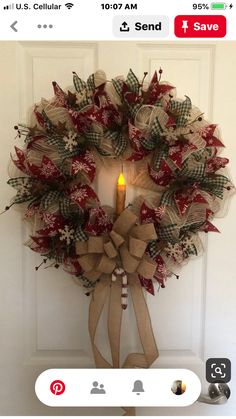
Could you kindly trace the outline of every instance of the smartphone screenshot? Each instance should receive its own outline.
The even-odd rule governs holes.
[[[226,417],[236,415],[236,270],[234,266],[236,250],[235,192],[236,174],[236,29],[236,2],[131,0],[104,1],[100,0],[0,0],[0,249],[0,416],[111,416]]]

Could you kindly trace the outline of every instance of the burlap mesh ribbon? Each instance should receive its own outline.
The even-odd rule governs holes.
[[[91,301],[89,311],[89,330],[95,362],[97,368],[149,368],[158,356],[158,351],[153,332],[148,309],[141,285],[137,274],[142,275],[147,278],[153,278],[156,270],[156,263],[145,254],[146,247],[149,240],[157,239],[154,224],[137,225],[137,217],[130,210],[126,209],[114,223],[113,228],[109,236],[95,237],[90,237],[87,242],[78,242],[76,247],[79,258],[79,262],[84,270],[84,275],[88,278],[93,280],[100,279],[95,288]],[[121,296],[122,292],[122,285],[121,281],[111,282],[111,275],[116,267],[121,267],[126,271],[128,278],[128,284],[133,304],[139,336],[143,349],[143,353],[134,353],[128,354],[122,366],[120,364],[120,340],[122,316]],[[109,363],[104,357],[98,348],[95,342],[98,324],[106,302],[108,300],[108,334],[111,352],[112,363]],[[135,415],[135,408],[124,407],[125,415]]]

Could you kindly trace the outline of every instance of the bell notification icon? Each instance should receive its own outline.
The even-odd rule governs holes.
[[[140,393],[141,393],[145,391],[143,387],[143,384],[141,380],[136,380],[134,383],[134,384],[132,392],[137,393],[135,394],[140,395]]]

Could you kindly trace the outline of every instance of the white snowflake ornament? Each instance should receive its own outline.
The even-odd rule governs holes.
[[[66,241],[67,245],[69,246],[73,240],[74,238],[74,229],[70,229],[69,226],[65,225],[64,229],[59,229],[60,234],[60,240],[62,241]]]
[[[73,151],[74,147],[78,144],[76,140],[77,134],[72,131],[70,131],[67,135],[63,137],[63,141],[65,142],[65,149],[70,151],[71,152]]]

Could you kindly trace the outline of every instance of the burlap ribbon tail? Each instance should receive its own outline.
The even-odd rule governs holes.
[[[90,303],[89,312],[89,330],[95,363],[97,368],[120,368],[120,340],[122,316],[123,311],[120,302],[122,290],[121,281],[111,282],[106,279],[108,278],[103,278],[96,287]],[[143,353],[132,353],[128,354],[121,368],[149,368],[159,355],[152,328],[151,321],[148,309],[141,285],[136,275],[129,275],[129,284],[137,325],[139,336],[143,349]],[[112,363],[108,362],[104,357],[98,348],[95,342],[98,324],[107,299],[109,304],[108,315],[108,333],[112,359]],[[135,415],[135,408],[124,408],[126,415]]]

